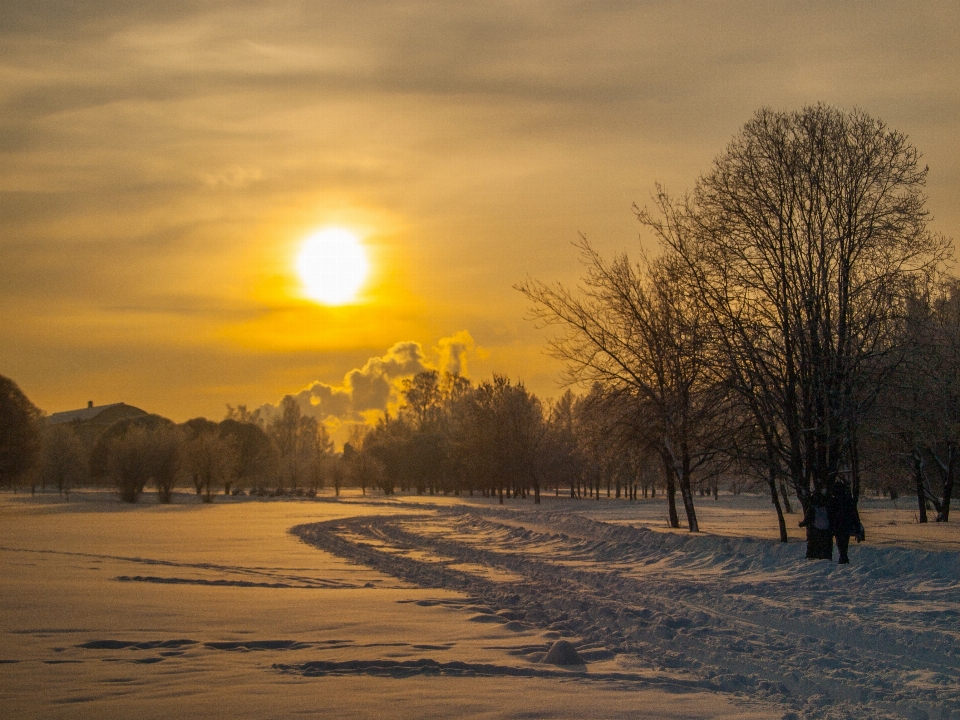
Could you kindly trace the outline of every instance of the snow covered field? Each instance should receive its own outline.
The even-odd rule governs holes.
[[[866,499],[861,507],[868,541],[851,549],[851,566],[805,561],[796,516],[787,516],[795,543],[776,543],[776,518],[764,498],[745,496],[700,500],[701,535],[667,530],[663,502],[545,499],[541,506],[514,499],[502,506],[480,498],[362,498],[352,492],[339,500],[267,501],[233,498],[205,506],[185,494],[166,507],[145,496],[139,506],[124,506],[107,493],[86,492],[65,503],[50,496],[0,496],[0,717],[163,717],[606,718],[960,718],[960,533],[954,524],[917,527],[912,504]],[[555,640],[571,640],[585,664],[560,666],[541,661]]]

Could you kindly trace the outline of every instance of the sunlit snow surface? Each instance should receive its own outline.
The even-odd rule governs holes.
[[[146,496],[138,506],[124,506],[106,493],[81,493],[67,504],[48,496],[0,496],[0,717],[211,717],[740,718],[960,718],[960,534],[953,524],[919,527],[908,504],[864,500],[868,542],[851,548],[851,566],[805,560],[796,515],[787,517],[794,543],[775,542],[775,516],[761,497],[701,498],[701,535],[667,530],[661,501],[545,499],[539,508],[527,500],[361,497],[353,492],[339,500],[265,501],[222,497],[210,507],[185,494],[165,508]],[[587,666],[558,667],[539,662],[555,639],[571,639]]]

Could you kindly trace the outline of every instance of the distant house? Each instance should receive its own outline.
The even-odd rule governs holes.
[[[47,420],[48,425],[71,424],[79,427],[102,430],[119,420],[142,417],[149,415],[146,411],[122,402],[98,406],[89,401],[86,408],[50,414]]]

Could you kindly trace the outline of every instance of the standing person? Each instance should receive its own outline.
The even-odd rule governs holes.
[[[864,539],[864,534],[855,503],[848,483],[838,477],[831,488],[830,509],[830,520],[839,553],[839,564],[849,564],[848,551],[850,537],[854,535],[859,543]]]
[[[807,545],[806,558],[811,559],[825,559],[832,560],[833,544],[833,537],[827,497],[821,488],[813,492],[808,503],[804,519],[799,523],[799,527],[805,527],[807,531]]]

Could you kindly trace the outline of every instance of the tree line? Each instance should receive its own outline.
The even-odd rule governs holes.
[[[345,454],[355,458],[363,470],[356,478],[362,487],[377,486],[387,495],[398,490],[432,494],[479,495],[498,498],[501,503],[508,498],[529,498],[539,504],[543,492],[579,498],[608,496],[634,499],[656,493],[655,476],[647,471],[647,457],[639,446],[624,447],[616,438],[598,392],[579,397],[568,391],[556,402],[544,401],[520,383],[498,374],[475,385],[460,376],[425,370],[405,382],[399,412],[387,416],[345,448]]]
[[[104,429],[81,423],[47,424],[42,415],[11,379],[0,376],[0,483],[10,486],[26,482],[32,490],[52,488],[67,496],[72,488],[87,486],[115,486],[122,500],[134,503],[149,485],[155,488],[160,502],[170,502],[176,486],[190,485],[205,502],[212,502],[216,494],[312,495],[328,481],[339,492],[345,476],[342,456],[335,453],[325,426],[313,417],[304,415],[293,396],[283,398],[278,416],[266,423],[255,413],[248,413],[245,407],[228,408],[227,417],[218,422],[198,417],[179,424],[155,414],[118,420]]]
[[[544,402],[522,384],[499,375],[475,385],[461,376],[425,371],[403,382],[399,410],[385,415],[375,426],[356,426],[341,452],[335,452],[326,427],[314,417],[303,414],[295,398],[284,396],[278,416],[268,421],[244,406],[228,407],[227,416],[219,423],[200,417],[178,424],[155,414],[119,420],[102,430],[81,424],[49,424],[11,379],[0,377],[4,411],[0,480],[9,487],[25,482],[33,491],[51,488],[66,496],[72,488],[114,486],[123,500],[134,503],[148,486],[155,489],[161,502],[171,502],[175,486],[190,486],[209,503],[216,494],[247,493],[260,496],[313,496],[326,485],[338,493],[346,485],[388,493],[404,492],[482,495],[503,499],[531,497],[537,503],[544,488],[575,498],[608,496],[630,498],[657,496],[657,477],[646,468],[647,458],[641,451],[624,450],[598,390],[581,397],[568,391],[556,403]]]

